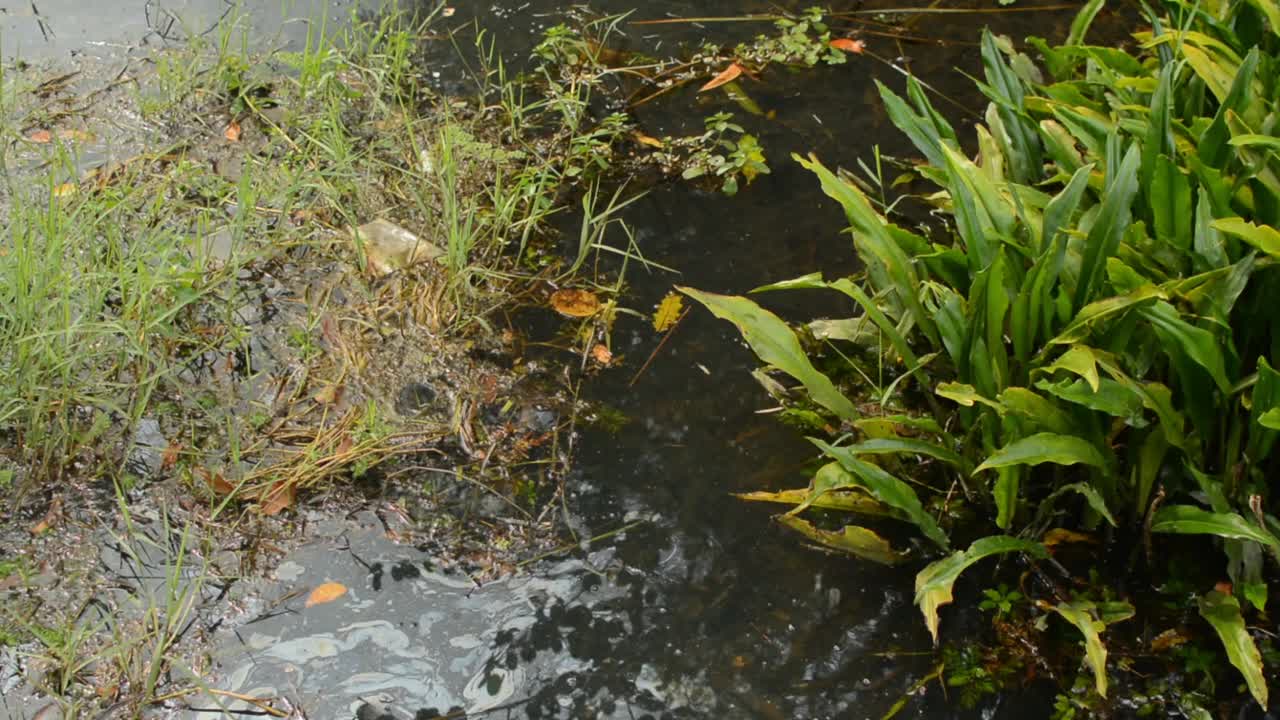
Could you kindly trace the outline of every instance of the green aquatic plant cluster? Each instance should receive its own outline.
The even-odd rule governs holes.
[[[844,209],[863,273],[828,281],[819,272],[759,290],[827,289],[849,298],[862,310],[848,336],[865,346],[861,355],[830,342],[820,347],[750,299],[686,290],[718,316],[736,323],[761,360],[803,384],[804,404],[821,409],[838,431],[812,440],[827,461],[805,491],[777,499],[797,504],[783,519],[818,542],[879,562],[900,563],[908,554],[862,524],[829,532],[798,516],[812,507],[848,509],[912,522],[940,558],[919,572],[915,598],[936,641],[940,607],[952,601],[952,583],[971,565],[989,556],[1016,552],[1033,561],[1049,556],[1043,536],[1054,525],[1086,532],[1107,525],[1118,542],[1146,543],[1148,555],[1181,547],[1168,535],[1209,535],[1226,555],[1218,588],[1200,587],[1195,607],[1260,705],[1268,704],[1263,662],[1245,617],[1266,610],[1268,557],[1280,561],[1280,531],[1272,480],[1280,418],[1280,319],[1271,306],[1280,292],[1280,112],[1280,5],[1273,0],[1195,3],[1169,0],[1147,14],[1151,29],[1135,34],[1135,51],[1085,42],[1103,2],[1085,4],[1062,46],[1032,38],[1041,66],[987,32],[980,43],[985,74],[977,85],[989,101],[971,156],[918,81],[908,80],[905,97],[879,86],[887,114],[926,160],[915,171],[936,189],[919,196],[946,227],[916,230],[851,178],[826,167],[815,157],[797,158]],[[1106,627],[1135,615],[1128,601],[1038,600],[1044,614],[1079,630],[1097,694],[1107,695]],[[872,391],[844,381],[857,373],[832,370],[867,354],[893,381]],[[986,521],[954,528],[934,508],[962,504]],[[971,537],[974,530],[986,534],[964,550],[953,547],[953,535]]]

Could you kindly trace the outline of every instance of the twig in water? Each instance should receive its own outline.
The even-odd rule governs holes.
[[[527,565],[541,560],[579,547],[580,543],[568,543],[528,559],[515,564],[518,569]],[[648,521],[644,519],[639,519],[615,529],[587,539],[587,544],[606,539],[615,535],[619,534]]]
[[[633,387],[638,380],[651,365],[659,351],[663,348],[680,324],[689,311],[686,309],[676,320],[663,338],[651,353],[646,361],[628,383],[628,388]]]

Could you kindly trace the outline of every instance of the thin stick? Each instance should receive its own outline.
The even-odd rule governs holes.
[[[515,567],[520,568],[538,561],[579,547],[580,543],[568,543],[533,557],[517,563]],[[599,535],[592,537],[587,540],[587,544],[608,538],[624,532],[648,521],[644,519],[640,519]]]
[[[935,7],[921,8],[905,8],[869,9],[832,13],[829,17],[847,17],[864,15],[927,14],[986,14],[1009,13],[1044,12],[1076,9],[1077,5],[1065,4],[1037,7],[981,8],[939,8]]]
[[[702,23],[737,22],[751,22],[774,21],[784,18],[786,16],[774,14],[759,14],[755,15],[735,16],[714,16],[683,18],[671,18],[648,20],[640,20],[630,21],[629,24],[636,25],[656,25]]]
[[[276,717],[287,717],[288,713],[272,707],[267,699],[260,699],[248,695],[227,691],[215,689],[209,689],[205,691],[212,695],[222,696],[247,702],[258,707],[269,714]]]
[[[687,308],[677,319],[660,342],[654,349],[648,357],[646,361],[633,377],[628,384],[628,388],[633,387],[638,380],[650,366],[658,354],[668,341],[689,311]]]

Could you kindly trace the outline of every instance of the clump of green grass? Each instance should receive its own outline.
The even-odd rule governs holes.
[[[503,96],[503,108],[435,94],[415,60],[431,19],[390,13],[373,22],[353,18],[336,29],[318,22],[301,50],[256,56],[246,47],[244,28],[231,19],[205,40],[158,55],[155,74],[141,79],[132,96],[145,119],[168,129],[170,144],[83,178],[72,143],[19,144],[28,159],[38,153],[44,169],[33,177],[16,177],[11,162],[0,275],[0,420],[22,488],[32,489],[45,480],[117,469],[140,419],[161,414],[166,428],[201,427],[207,432],[201,448],[186,448],[179,456],[191,467],[257,446],[253,437],[227,438],[227,420],[241,410],[217,389],[190,386],[200,366],[220,363],[233,372],[250,371],[256,328],[237,319],[237,310],[254,291],[252,278],[281,264],[295,269],[286,282],[308,284],[308,272],[365,268],[364,246],[349,230],[376,217],[388,218],[444,250],[442,267],[407,270],[414,284],[351,274],[351,290],[370,313],[403,312],[453,334],[484,326],[484,315],[511,299],[532,277],[518,268],[540,242],[547,219],[560,209],[562,186],[600,174],[600,163],[584,176],[582,162],[600,143],[577,111],[586,105],[587,84],[556,87],[554,104],[513,89],[517,80],[486,72],[478,88],[481,97]],[[324,307],[309,301],[288,316],[287,355],[318,373],[326,360],[317,343]],[[15,77],[5,76],[3,108],[10,133],[29,123]]]

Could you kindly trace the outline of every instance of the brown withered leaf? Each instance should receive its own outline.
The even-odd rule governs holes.
[[[698,92],[704,92],[726,84],[733,81],[743,74],[744,68],[738,62],[733,62],[725,69],[701,87]]]
[[[347,434],[342,437],[334,451],[334,455],[343,455],[350,451],[354,445],[354,441],[351,435]]]
[[[205,468],[201,467],[196,469],[197,474],[199,474],[211,490],[220,495],[229,495],[236,491],[236,486],[225,479],[221,472],[213,473]]]
[[[46,514],[35,525],[30,528],[30,534],[38,536],[48,531],[60,517],[62,512],[63,500],[61,495],[55,495],[51,502]]]
[[[1184,644],[1190,639],[1177,628],[1172,628],[1160,633],[1150,641],[1151,649],[1156,652],[1162,652]]]
[[[223,134],[226,140],[230,142],[239,142],[242,132],[241,126],[237,121],[233,119],[226,126]]]
[[[860,54],[865,51],[865,43],[861,40],[846,38],[839,38],[828,41],[829,46],[849,53]]]
[[[326,582],[314,588],[308,596],[305,602],[305,607],[310,607],[331,602],[345,595],[347,591],[347,587],[341,583],[333,582]]]
[[[594,293],[581,289],[561,289],[553,293],[550,298],[550,304],[557,312],[570,317],[589,317],[595,315],[600,310],[600,301]]]
[[[175,440],[170,442],[163,451],[161,457],[161,471],[172,469],[176,464],[180,456],[183,445]]]
[[[295,499],[295,490],[293,485],[288,483],[280,483],[264,493],[259,503],[262,513],[266,515],[276,515],[293,504]]]
[[[324,385],[312,398],[316,403],[324,405],[336,405],[341,401],[345,388],[344,384],[333,383]]]

